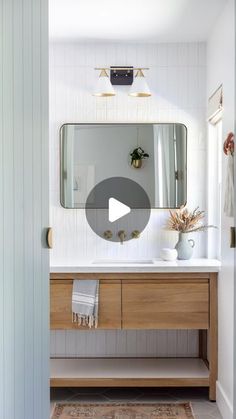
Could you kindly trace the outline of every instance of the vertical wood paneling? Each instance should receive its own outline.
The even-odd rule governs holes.
[[[24,46],[23,51],[23,85],[30,87],[24,90],[23,101],[24,146],[24,156],[25,160],[24,169],[24,201],[26,204],[24,208],[25,224],[24,226],[25,230],[24,253],[25,257],[25,345],[25,364],[32,372],[34,368],[34,343],[33,339],[34,333],[33,325],[35,316],[31,317],[34,310],[34,278],[33,229],[33,159],[33,144],[32,140],[33,136],[32,117],[32,87],[33,83],[32,76],[32,24],[31,20],[32,12],[32,4],[31,0],[23,0],[23,42]],[[24,401],[25,405],[26,415],[30,416],[34,414],[34,377],[32,373],[26,380],[25,385],[26,388]],[[29,400],[27,402],[27,396]]]
[[[13,156],[12,150],[14,149],[13,142],[13,47],[13,24],[12,20],[13,12],[13,1],[3,1],[3,100],[3,139],[5,139],[3,146],[3,164],[2,168],[3,184],[3,215],[4,223],[3,227],[4,253],[4,258],[3,263],[4,269],[3,273],[4,283],[4,311],[3,315],[4,323],[4,345],[8,350],[4,350],[4,404],[5,408],[9,406],[8,414],[13,417],[15,416],[13,401],[15,397],[14,370],[14,363],[15,359],[14,354],[15,343],[14,330],[14,303],[15,299],[14,284],[14,265],[11,261],[15,259],[14,238],[14,194],[13,179],[14,175]]]
[[[87,225],[83,210],[64,210],[59,203],[59,128],[64,122],[108,121],[139,121],[178,122],[186,124],[188,131],[188,206],[205,208],[205,168],[203,164],[200,171],[198,161],[205,161],[204,156],[206,150],[205,115],[206,91],[205,93],[206,75],[205,43],[197,43],[137,45],[101,44],[58,43],[50,45],[50,147],[51,151],[50,162],[51,223],[54,230],[54,248],[51,253],[51,266],[75,264],[82,260],[90,260],[94,257],[128,259],[136,256],[137,246],[141,256],[158,257],[163,243],[161,230],[169,212],[165,210],[153,210],[149,224],[138,242],[131,241],[121,248],[118,243],[110,243],[105,247],[103,240],[95,235]],[[116,87],[117,95],[112,98],[96,98],[91,95],[98,75],[94,70],[94,66],[118,62],[125,65],[132,61],[132,65],[150,65],[150,69],[147,73],[148,81],[153,94],[151,98],[130,98],[125,87]],[[206,234],[195,235],[196,244],[193,257],[201,257],[205,255]],[[172,243],[172,234],[166,234],[165,245]]]
[[[4,203],[3,196],[3,141],[0,141],[0,221],[1,219],[0,226],[0,286],[0,318],[3,320],[0,320],[0,342],[4,342],[4,280],[3,282],[4,274],[4,239],[3,232],[4,222],[3,201]],[[3,21],[4,17],[3,12],[3,2],[0,2],[0,58],[1,56],[0,65],[0,135],[3,139]],[[0,406],[3,406],[0,410],[0,419],[4,419],[5,402],[4,401],[4,380],[0,378]],[[3,376],[4,368],[4,349],[3,344],[0,344],[0,370]]]
[[[51,331],[51,357],[132,357],[181,357],[185,356],[194,357],[198,356],[198,334],[196,331],[156,330],[116,330],[78,331],[60,331]]]
[[[49,53],[48,28],[48,0],[41,0],[40,3],[40,55],[41,53],[40,67],[41,89],[40,88],[41,107],[41,148],[40,152],[41,156],[41,194],[42,198],[40,203],[41,207],[41,222],[43,227],[48,226],[49,224],[49,138],[49,61],[48,57]],[[50,395],[48,390],[49,382],[49,359],[50,345],[49,320],[49,252],[45,242],[45,235],[43,240],[41,240],[42,245],[41,250],[41,291],[42,295],[41,304],[41,327],[40,331],[41,335],[41,371],[42,407],[42,418],[47,418],[50,401]]]
[[[41,123],[42,119],[41,108],[41,83],[33,83],[32,88],[32,119],[33,133],[32,137],[33,149],[32,161],[33,167],[33,237],[40,237],[42,229],[42,210],[41,203],[43,199],[41,186],[42,180],[42,161],[43,157],[41,151],[41,146],[42,130]],[[34,275],[34,308],[35,312],[33,329],[34,353],[34,365],[40,359],[44,359],[42,351],[41,336],[38,332],[40,329],[43,333],[42,315],[44,294],[42,292],[41,278],[42,276],[42,245],[41,240],[34,240],[33,245]],[[32,14],[32,70],[33,78],[37,80],[41,80],[41,22],[38,18],[41,12],[41,1],[35,0],[31,2],[33,7]],[[42,377],[43,372],[41,362],[40,365],[40,370],[38,373],[37,380],[34,380],[34,393],[37,397],[34,396],[34,417],[38,416],[43,417],[43,409],[42,398],[43,394]]]
[[[1,36],[0,43],[0,195],[0,358],[0,418],[25,419],[40,419],[49,417],[48,355],[49,351],[48,314],[48,271],[49,265],[48,250],[42,248],[42,230],[48,223],[48,141],[47,128],[48,124],[47,47],[48,42],[47,25],[47,0],[1,0],[0,5]]]
[[[22,329],[21,325],[24,324],[24,308],[25,304],[24,281],[24,216],[23,212],[24,204],[23,176],[24,164],[24,150],[22,146],[24,140],[23,135],[23,62],[22,49],[18,48],[14,48],[14,79],[13,83],[14,93],[14,133],[18,133],[13,137],[14,145],[14,185],[15,207],[14,223],[15,235],[14,239],[15,253],[14,258],[15,270],[14,274],[15,280],[15,297],[14,301],[15,309],[15,316],[14,320],[15,328],[15,341],[18,347],[14,354],[15,377],[18,377],[14,380],[15,410],[20,417],[24,417],[24,388],[20,382],[19,377],[24,376],[25,365],[25,356],[24,358],[25,344],[24,339],[22,339]],[[23,44],[23,30],[22,7],[21,2],[14,0],[13,4],[14,10],[14,21],[13,19],[14,30],[13,34],[14,38],[14,45]]]

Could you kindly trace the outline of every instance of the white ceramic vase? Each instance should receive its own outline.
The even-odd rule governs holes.
[[[175,247],[178,253],[178,259],[181,260],[187,260],[191,258],[193,253],[193,249],[195,245],[195,244],[194,240],[189,238],[189,233],[181,233],[180,231],[179,235],[179,239]]]

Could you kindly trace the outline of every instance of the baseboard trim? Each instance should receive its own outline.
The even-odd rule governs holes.
[[[223,418],[224,419],[234,419],[233,416],[233,407],[230,402],[223,389],[219,381],[217,381],[216,390],[216,399],[217,405]]]

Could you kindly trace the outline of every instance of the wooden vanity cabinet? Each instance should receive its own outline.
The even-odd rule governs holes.
[[[199,279],[194,277],[187,280],[177,279],[135,280],[126,280],[122,281],[122,328],[127,329],[208,329],[209,325],[209,284],[207,279]]]
[[[51,281],[50,292],[50,325],[51,329],[81,329],[76,323],[72,323],[72,311],[71,307],[72,303],[72,294],[73,280],[69,279],[56,279]],[[99,286],[99,320],[98,329],[121,329],[121,281],[117,280],[109,281],[105,280],[101,280]],[[83,325],[82,330],[86,329]]]
[[[215,400],[216,396],[217,364],[217,273],[206,272],[202,273],[187,272],[181,273],[151,273],[51,273],[50,289],[51,297],[51,329],[80,329],[77,325],[72,323],[72,314],[71,305],[73,278],[84,279],[96,279],[100,280],[99,315],[98,329],[199,329],[199,358],[154,359],[102,359],[85,360],[81,359],[51,359],[51,386],[61,387],[66,386],[122,386],[147,386],[151,387],[168,386],[202,386],[209,387],[209,400]]]

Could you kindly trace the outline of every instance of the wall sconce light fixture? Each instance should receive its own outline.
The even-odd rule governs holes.
[[[115,91],[110,81],[107,71],[107,69],[103,68],[105,69],[98,69],[101,70],[99,76],[96,87],[95,91],[93,94],[94,96],[103,97],[108,97],[115,96]]]
[[[145,78],[143,70],[148,70],[148,68],[139,68],[116,66],[118,67],[113,66],[109,68],[94,68],[100,71],[98,82],[96,87],[94,95],[101,97],[115,96],[115,91],[112,85],[130,85],[131,87],[129,92],[129,96],[136,97],[147,97],[151,96],[151,93]],[[135,78],[133,76],[134,71],[136,71]],[[110,72],[110,78],[109,80],[108,72]]]
[[[143,69],[138,69],[134,79],[133,85],[132,83],[129,93],[129,96],[138,97],[147,97],[151,96],[151,93],[148,85],[145,78],[143,71]]]

